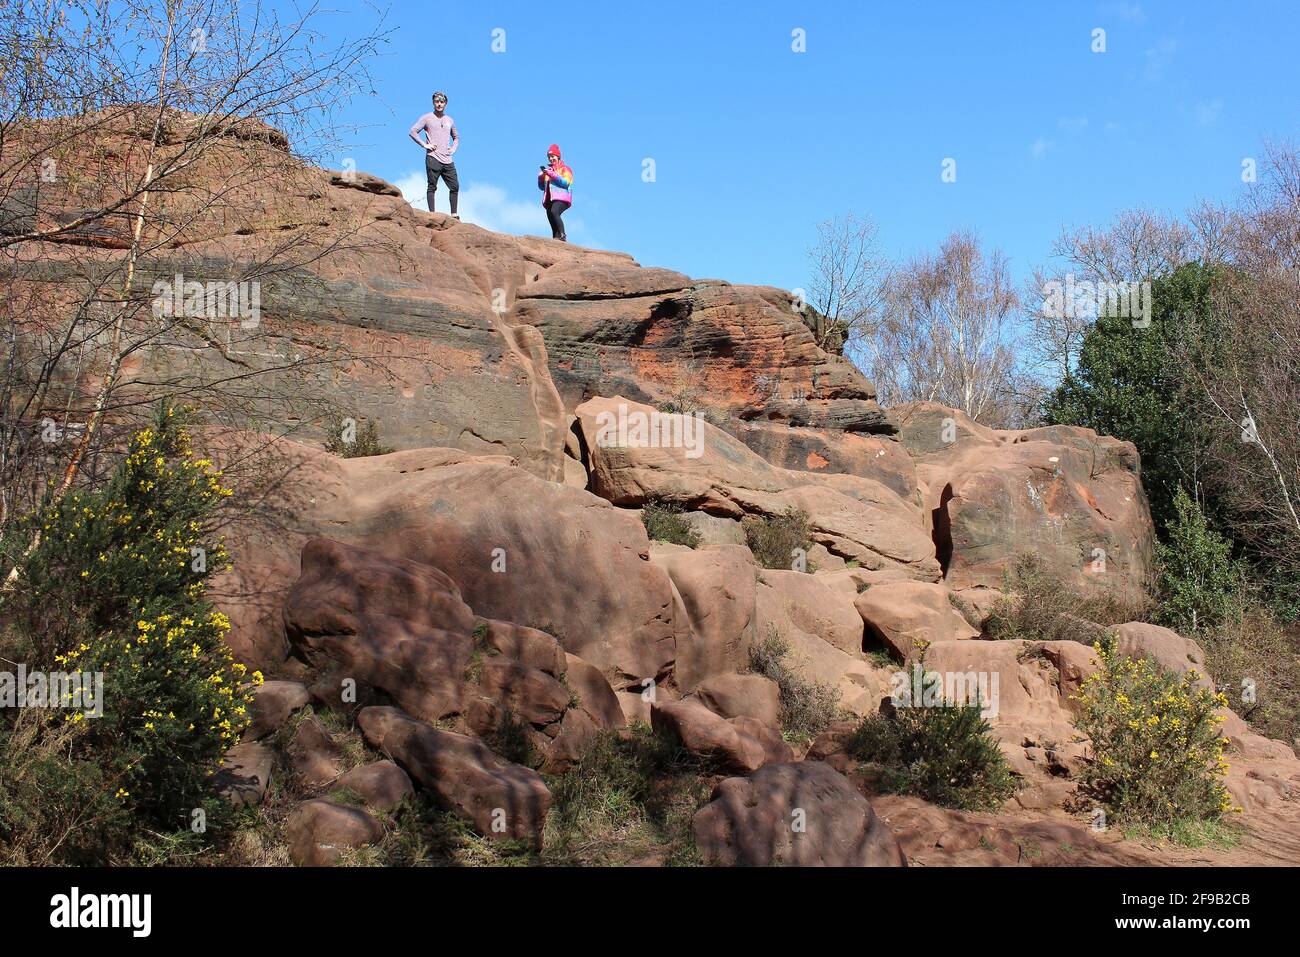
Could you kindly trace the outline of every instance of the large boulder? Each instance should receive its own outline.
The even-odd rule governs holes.
[[[473,732],[489,738],[508,724],[522,723],[539,763],[547,761],[568,712],[581,707],[589,720],[566,724],[565,751],[580,749],[587,732],[622,725],[622,714],[612,689],[599,670],[576,656],[566,655],[555,638],[545,632],[475,615],[460,598],[456,584],[436,568],[325,539],[312,539],[303,550],[303,574],[292,590],[284,611],[285,628],[298,655],[338,683],[351,679],[358,689],[380,689],[412,716],[430,721],[458,715]],[[307,761],[299,773],[317,784],[334,777],[329,754]]]
[[[906,860],[892,832],[848,779],[823,762],[771,764],[746,778],[732,777],[721,781],[710,800],[694,817],[693,830],[697,846],[708,862],[726,866],[906,866]]]
[[[734,545],[703,547],[696,549],[656,542],[651,545],[651,560],[667,572],[682,600],[689,631],[677,641],[675,676],[679,690],[690,691],[710,676],[739,670],[746,665],[748,650],[753,641],[756,629],[755,567],[752,555],[746,547]]]
[[[767,759],[768,751],[763,742],[710,710],[694,698],[676,701],[656,701],[652,707],[652,727],[655,731],[676,738],[689,752],[715,760],[723,770],[739,773],[749,773],[761,767]]]
[[[864,623],[854,604],[854,593],[830,587],[821,576],[786,570],[760,569],[756,596],[757,612],[762,641],[778,638],[790,647],[783,665],[805,680],[831,686],[839,691],[841,706],[857,714],[874,713],[889,686],[888,673],[868,660],[864,650]]]
[[[299,805],[290,815],[286,824],[286,835],[292,860],[299,866],[321,867],[335,865],[346,851],[378,842],[383,836],[383,827],[364,810],[323,799],[314,799]]]
[[[310,700],[307,688],[299,682],[278,680],[264,682],[255,689],[255,696],[250,709],[250,724],[244,735],[246,740],[261,739],[279,730],[291,716],[307,704]]]
[[[563,675],[565,685],[577,700],[573,707],[583,712],[600,728],[620,728],[625,722],[623,711],[616,694],[598,669],[574,655],[565,654]]]
[[[440,570],[456,587],[459,598],[480,615],[554,633],[564,649],[595,665],[619,688],[664,675],[675,658],[678,631],[672,585],[667,574],[648,560],[649,542],[638,518],[586,492],[539,479],[504,457],[477,457],[449,449],[424,449],[348,460],[284,440],[270,442],[271,453],[285,459],[280,479],[260,497],[258,514],[238,522],[227,536],[235,567],[214,586],[215,597],[233,621],[232,640],[241,659],[258,666],[277,666],[287,651],[278,611],[298,570],[298,555],[307,540],[318,535],[380,552],[386,561],[411,561]],[[225,462],[246,443],[228,442],[213,454]]]
[[[337,780],[338,785],[359,795],[369,807],[381,810],[392,810],[413,794],[414,790],[409,776],[391,760],[380,760],[356,767],[341,775]]]
[[[911,658],[918,643],[931,644],[935,642],[978,637],[979,631],[968,623],[952,604],[947,588],[940,584],[905,581],[875,584],[857,596],[855,606],[872,635],[902,659]]]
[[[1063,773],[1076,767],[1083,750],[1073,721],[1079,705],[1070,698],[1099,666],[1091,647],[1071,641],[977,640],[936,641],[925,653],[923,669],[926,679],[943,688],[943,697],[952,703],[971,704],[979,702],[1014,771],[1027,775]],[[915,689],[915,679],[906,671],[908,687]],[[1063,766],[1067,758],[1072,767]]]
[[[469,736],[441,730],[390,707],[371,707],[361,710],[357,720],[367,743],[399,763],[420,787],[437,795],[444,803],[472,824],[481,835],[491,837],[530,838],[540,848],[545,819],[551,803],[551,794],[537,772],[497,757],[481,742]]]
[[[695,691],[700,701],[711,710],[725,718],[748,717],[772,727],[780,727],[780,688],[775,682],[761,675],[749,673],[717,674],[701,683]]]
[[[839,473],[824,474],[774,467],[733,436],[701,419],[660,414],[655,408],[620,397],[590,399],[577,407],[577,421],[587,453],[592,490],[618,505],[638,506],[658,500],[730,518],[777,516],[791,510],[802,510],[808,517],[812,540],[840,558],[855,561],[869,568],[898,568],[914,579],[935,581],[941,572],[919,506],[873,478]]]
[[[313,667],[336,663],[344,674],[361,683],[386,691],[408,713],[431,720],[462,711],[466,704],[464,674],[474,650],[475,615],[452,580],[437,568],[408,560],[389,558],[378,552],[320,538],[309,540],[302,552],[302,573],[290,592],[283,611],[286,632],[296,653]]]
[[[926,510],[947,584],[954,590],[997,592],[1018,556],[1031,553],[1051,569],[1078,585],[1101,585],[1125,594],[1139,591],[1150,574],[1154,534],[1147,500],[1141,484],[1138,454],[1132,444],[1071,426],[1020,430],[996,430],[977,424],[958,411],[930,402],[895,407],[901,439],[916,462]]]
[[[1196,683],[1200,687],[1210,689],[1213,685],[1206,665],[1204,652],[1196,642],[1182,636],[1168,628],[1141,622],[1131,622],[1110,628],[1116,637],[1115,652],[1129,658],[1150,658],[1161,667],[1177,675],[1194,671],[1199,677]]]

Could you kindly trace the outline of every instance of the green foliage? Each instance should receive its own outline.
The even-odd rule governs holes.
[[[1170,275],[1152,279],[1152,314],[1149,328],[1134,328],[1131,317],[1101,316],[1084,337],[1077,366],[1044,403],[1044,418],[1051,424],[1079,425],[1134,443],[1141,455],[1143,480],[1158,530],[1174,517],[1173,500],[1177,489],[1197,473],[1206,443],[1198,417],[1188,411],[1200,401],[1189,392],[1191,380],[1183,363],[1213,361],[1212,357],[1186,355],[1183,345],[1190,341],[1213,341],[1213,336],[1203,334],[1213,324],[1211,295],[1217,275],[1215,267],[1186,264]]]
[[[1283,624],[1268,607],[1251,601],[1240,612],[1229,617],[1218,626],[1201,632],[1198,637],[1206,652],[1207,666],[1229,700],[1231,707],[1259,733],[1288,743],[1300,736],[1300,626]]]
[[[1167,829],[1181,822],[1215,820],[1233,808],[1222,779],[1228,766],[1222,755],[1228,739],[1220,737],[1218,709],[1228,704],[1225,697],[1195,685],[1199,676],[1192,672],[1174,676],[1147,658],[1135,660],[1118,656],[1109,642],[1099,642],[1096,647],[1101,668],[1085,680],[1078,697],[1081,707],[1077,728],[1091,740],[1093,755],[1083,774],[1083,784],[1106,806],[1113,821],[1118,825]]]
[[[484,739],[484,743],[497,754],[514,763],[530,767],[538,766],[541,758],[534,747],[529,733],[531,729],[528,723],[509,709],[503,711],[496,727]]]
[[[810,681],[792,669],[787,660],[791,650],[788,642],[773,629],[763,640],[752,646],[749,651],[749,667],[751,671],[768,678],[779,686],[781,713],[780,719],[784,737],[795,741],[807,741],[828,727],[839,715],[839,692],[834,686]]]
[[[983,716],[980,704],[954,705],[896,707],[891,715],[875,714],[865,717],[848,741],[848,752],[860,760],[881,765],[881,784],[889,792],[917,795],[942,806],[973,810],[1000,808],[1014,792],[1015,786],[1009,767]]]
[[[86,725],[68,723],[31,709],[0,723],[0,865],[42,866],[54,863],[81,864],[103,863],[102,849],[106,846],[127,845],[132,819],[120,800],[115,798],[107,769],[93,761],[67,759],[68,750],[82,751]]]
[[[36,729],[28,729],[32,752],[55,764],[24,771],[38,777],[61,762],[72,788],[102,788],[137,822],[162,831],[187,827],[189,811],[204,804],[210,774],[247,724],[250,696],[243,665],[235,663],[224,637],[231,624],[205,599],[206,579],[227,565],[226,553],[213,531],[214,510],[227,494],[209,460],[196,458],[176,410],[163,406],[153,426],[135,433],[122,461],[104,487],[72,490],[22,523],[27,535],[39,530],[39,542],[20,560],[16,585],[3,604],[11,623],[5,638],[5,657],[24,656],[30,670],[103,673],[102,717],[86,717],[83,710],[48,710]],[[77,727],[57,752],[48,751],[44,743],[61,738],[65,724]],[[35,812],[60,816],[57,795]],[[88,807],[102,807],[102,793],[82,797]],[[20,771],[10,764],[0,778]],[[104,854],[121,853],[121,848],[104,848]]]
[[[1176,491],[1173,502],[1174,516],[1157,548],[1159,568],[1159,598],[1158,621],[1186,635],[1193,635],[1224,622],[1232,615],[1243,587],[1242,568],[1232,559],[1232,544],[1210,526],[1199,504],[1180,487]]]
[[[1002,596],[996,600],[983,627],[984,637],[992,639],[1021,639],[1033,641],[1073,640],[1090,644],[1100,638],[1105,626],[1143,619],[1149,604],[1144,594],[1125,595],[1102,587],[1085,588],[1065,580],[1063,576],[1051,569],[1035,554],[1018,555],[1005,578]]]
[[[699,862],[690,827],[692,817],[711,792],[706,764],[666,736],[655,735],[645,723],[636,723],[625,736],[609,730],[599,732],[588,742],[578,763],[550,784],[554,800],[546,825],[546,856],[555,863],[604,865],[638,863],[654,860],[669,864],[694,864]]]
[[[391,453],[394,449],[383,446],[380,440],[376,421],[367,419],[359,422],[354,417],[332,416],[327,428],[326,450],[343,458],[367,457]]]
[[[791,508],[780,514],[768,516],[747,516],[742,523],[748,545],[758,564],[765,568],[791,570],[795,568],[797,549],[805,553],[812,547],[809,517],[804,510]],[[806,570],[810,572],[814,569],[811,563],[806,563]]]
[[[650,539],[695,548],[700,544],[701,533],[682,517],[683,513],[682,507],[671,503],[659,502],[649,502],[641,509],[641,519]]]
[[[529,840],[484,836],[476,833],[468,821],[427,793],[418,793],[404,802],[389,815],[385,815],[385,834],[378,844],[350,850],[340,858],[339,866],[368,867],[415,867],[419,866],[460,867],[519,867],[543,863]]]

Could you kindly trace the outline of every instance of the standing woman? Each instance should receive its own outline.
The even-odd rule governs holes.
[[[552,229],[553,238],[567,242],[562,215],[571,205],[572,200],[571,187],[573,180],[573,173],[570,167],[561,160],[561,153],[558,145],[552,144],[548,149],[547,157],[549,166],[541,166],[538,178],[538,188],[543,191],[543,205]]]

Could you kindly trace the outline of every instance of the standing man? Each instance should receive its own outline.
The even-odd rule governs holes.
[[[439,175],[443,179],[449,191],[451,216],[459,221],[457,211],[459,183],[452,157],[460,145],[460,138],[452,117],[445,115],[447,95],[440,91],[434,93],[432,99],[434,110],[420,117],[409,132],[410,138],[426,150],[427,196],[428,209],[432,213],[435,209],[435,195]],[[422,130],[426,138],[422,141],[418,135]]]

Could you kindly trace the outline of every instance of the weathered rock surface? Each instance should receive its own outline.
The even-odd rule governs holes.
[[[407,774],[391,760],[380,760],[356,767],[340,776],[336,784],[357,793],[368,806],[380,810],[391,810],[414,793],[412,782]]]
[[[1130,658],[1150,658],[1161,667],[1178,675],[1194,671],[1201,677],[1196,684],[1204,688],[1213,688],[1206,664],[1204,652],[1195,641],[1183,637],[1173,630],[1156,625],[1138,622],[1131,622],[1108,629],[1116,635],[1115,652]]]
[[[819,761],[769,765],[747,778],[727,778],[718,785],[710,802],[696,814],[693,825],[696,844],[708,861],[725,866],[906,866],[906,860],[890,828],[877,817],[870,804],[843,775]]]
[[[564,678],[566,686],[576,698],[575,708],[583,712],[600,728],[618,728],[624,725],[623,712],[617,696],[600,671],[592,665],[574,655],[566,654],[564,658]]]
[[[772,727],[779,727],[780,707],[780,690],[775,682],[761,675],[732,673],[715,675],[702,682],[696,690],[697,697],[706,707],[725,718],[748,717]]]
[[[333,737],[316,718],[310,718],[299,724],[286,750],[290,766],[299,781],[308,787],[317,787],[335,781],[342,772],[341,759],[341,749]]]
[[[538,762],[546,761],[568,711],[581,707],[588,721],[563,725],[565,755],[581,748],[588,731],[622,725],[622,716],[611,688],[599,670],[575,656],[565,655],[556,639],[545,632],[476,616],[460,598],[456,584],[438,569],[412,561],[387,559],[377,552],[325,539],[311,539],[302,551],[303,574],[292,590],[284,610],[285,627],[296,652],[310,665],[363,688],[384,691],[413,717],[431,721],[458,714],[471,731],[488,739],[511,723],[532,725]],[[340,773],[317,725],[305,721],[294,740],[290,755],[300,775],[310,784],[323,784]],[[576,688],[565,685],[570,673]]]
[[[652,728],[657,732],[676,737],[688,751],[715,760],[722,769],[742,774],[751,772],[762,766],[767,759],[768,750],[762,742],[710,710],[697,700],[685,699],[678,701],[655,702],[652,708]]]
[[[1147,499],[1140,485],[1138,456],[1133,445],[1080,428],[1058,427],[1013,431],[987,429],[958,412],[930,402],[894,409],[903,443],[914,458],[939,558],[950,589],[998,590],[1018,554],[1033,554],[1071,580],[1125,591],[1140,588],[1149,572],[1153,534]]]
[[[300,682],[274,680],[263,682],[256,690],[254,699],[250,709],[251,721],[244,738],[251,740],[263,738],[279,730],[291,716],[307,704],[310,700],[307,688]]]
[[[1072,719],[1077,707],[1068,697],[1077,692],[1081,680],[1097,668],[1091,648],[1073,641],[1033,642],[1018,640],[951,640],[934,643],[925,653],[924,670],[942,675],[947,699],[973,705],[977,695],[989,711],[988,720],[1015,770],[1026,771],[1025,749],[1058,750],[1078,738]]]
[[[279,610],[298,571],[298,556],[307,539],[320,535],[381,552],[387,562],[413,561],[439,570],[456,585],[460,600],[480,615],[554,632],[563,647],[599,668],[619,686],[663,675],[675,658],[678,629],[671,580],[648,559],[649,542],[639,520],[584,491],[544,481],[500,457],[477,458],[451,449],[424,449],[367,458],[341,459],[306,446],[281,440],[273,446],[284,461],[284,478],[263,499],[264,520],[249,520],[227,536],[235,567],[213,589],[234,625],[231,639],[242,659],[258,665],[279,663],[287,652]],[[429,686],[421,691],[431,702],[447,690]],[[441,649],[449,661],[462,652],[452,643]],[[466,612],[456,611],[458,626]],[[385,667],[382,655],[374,667]]]
[[[236,805],[255,805],[261,802],[269,784],[274,761],[274,753],[271,748],[258,742],[244,742],[230,749],[224,756],[221,767],[212,778],[213,791]]]
[[[730,518],[777,515],[796,508],[807,513],[813,540],[841,558],[854,560],[869,568],[899,568],[918,580],[936,581],[940,575],[934,548],[919,508],[876,479],[838,473],[824,474],[778,468],[765,461],[736,438],[704,421],[663,416],[652,407],[619,397],[590,399],[576,409],[588,461],[592,490],[618,505],[638,506],[655,499]]]
[[[302,574],[290,592],[283,611],[286,632],[295,651],[313,666],[336,662],[354,680],[387,691],[408,713],[432,720],[464,709],[464,673],[474,648],[475,613],[460,598],[455,582],[436,568],[325,539],[310,539],[302,550]]]
[[[712,675],[738,671],[746,666],[748,650],[756,632],[756,569],[751,552],[742,545],[704,546],[694,549],[654,541],[650,549],[651,561],[666,571],[683,603],[689,629],[676,643],[675,675],[678,688],[687,692]]]
[[[376,843],[383,835],[383,828],[375,819],[361,809],[323,799],[314,799],[299,805],[290,815],[286,824],[286,831],[291,857],[296,865],[313,867],[334,866],[345,851]]]
[[[388,755],[404,768],[419,786],[434,793],[486,837],[530,838],[540,846],[544,822],[551,803],[551,794],[536,771],[500,759],[483,744],[470,736],[440,730],[389,707],[370,707],[361,711],[357,720],[368,744]]]
[[[876,711],[889,686],[888,672],[867,660],[864,651],[864,623],[854,604],[854,594],[829,587],[821,577],[793,571],[760,569],[756,599],[758,619],[764,640],[774,637],[784,640],[791,648],[784,664],[807,680],[830,685],[839,691],[841,705],[854,713],[865,714]]]
[[[519,292],[514,316],[540,330],[546,342],[553,379],[568,409],[595,395],[622,395],[653,404],[706,382],[705,402],[745,419],[764,419],[857,432],[891,432],[890,420],[875,402],[874,388],[846,359],[820,350],[797,312],[792,295],[783,290],[692,279],[670,271],[639,269],[632,261],[605,262],[595,267],[576,261],[552,268]]]
[[[979,631],[970,625],[954,607],[949,599],[949,591],[943,585],[919,582],[901,581],[874,585],[857,596],[855,606],[872,635],[902,659],[909,659],[920,641],[930,645],[935,642],[978,637]]]

